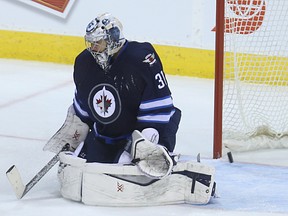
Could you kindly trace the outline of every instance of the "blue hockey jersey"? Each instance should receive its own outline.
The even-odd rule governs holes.
[[[161,144],[165,145],[170,151],[173,151],[175,143],[170,143],[169,136],[173,135],[175,136],[180,119],[180,110],[174,107],[173,102],[166,78],[163,69],[161,61],[154,48],[150,43],[143,43],[127,41],[122,49],[115,59],[111,59],[110,68],[104,71],[96,62],[92,55],[86,50],[80,53],[76,58],[74,66],[74,80],[76,87],[75,95],[73,104],[77,115],[84,122],[86,122],[94,132],[100,136],[116,139],[129,136],[135,129],[140,131],[145,128],[151,127],[158,130]]]

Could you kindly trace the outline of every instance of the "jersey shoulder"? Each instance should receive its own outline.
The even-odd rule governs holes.
[[[145,59],[145,58],[147,55],[155,53],[156,55],[156,52],[153,46],[148,42],[142,42],[130,41],[128,44],[126,51],[127,55],[134,60],[139,62],[143,62]]]
[[[94,59],[90,52],[86,49],[83,50],[83,51],[76,56],[75,63],[90,61]]]
[[[85,77],[89,76],[89,72],[94,66],[95,68],[95,61],[93,57],[89,51],[85,49],[86,50],[84,50],[76,56],[74,64],[74,70],[73,75],[74,81],[75,83],[79,83],[85,79]]]
[[[142,42],[130,41],[125,51],[126,53],[127,61],[129,60],[130,63],[133,62],[138,65],[138,67],[142,68],[146,71],[148,70],[154,72],[161,70],[162,70],[162,63],[156,51],[150,42]]]
[[[151,43],[147,42],[141,42],[133,41],[129,41],[128,43],[128,47],[133,50],[136,51],[138,52],[136,53],[141,53],[141,51],[153,50],[151,51],[155,50],[154,49]]]

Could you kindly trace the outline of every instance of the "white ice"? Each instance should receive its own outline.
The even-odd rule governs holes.
[[[213,80],[174,76],[167,76],[172,91],[175,105],[182,109],[183,115],[178,135],[178,141],[176,152],[194,157],[200,152],[202,159],[202,163],[207,163],[216,167],[217,198],[213,198],[208,205],[173,205],[153,207],[104,207],[90,206],[64,199],[60,195],[58,182],[56,177],[57,167],[52,168],[42,180],[21,200],[17,199],[6,177],[5,173],[10,166],[16,164],[21,174],[22,180],[26,183],[53,157],[52,153],[42,151],[43,144],[59,129],[65,119],[68,106],[72,103],[74,88],[72,80],[73,65],[61,65],[46,63],[0,59],[0,125],[0,216],[38,216],[65,215],[70,216],[89,215],[146,216],[160,215],[170,216],[174,215],[180,216],[197,215],[202,216],[211,215],[228,216],[232,215],[236,216],[253,215],[261,216],[288,215],[288,151],[283,149],[279,150],[265,150],[234,155],[234,163],[228,163],[225,154],[222,159],[212,160],[213,114]]]

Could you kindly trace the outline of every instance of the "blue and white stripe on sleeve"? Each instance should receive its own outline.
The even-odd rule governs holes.
[[[175,110],[173,105],[173,101],[170,95],[166,97],[160,98],[154,99],[156,100],[144,101],[142,102],[139,107],[139,113],[137,117],[138,122],[142,122],[161,123],[165,123],[169,122],[170,118],[174,114]]]
[[[82,118],[83,117],[85,118],[89,117],[89,115],[86,111],[82,109],[80,103],[77,98],[75,93],[75,96],[73,100],[74,107],[76,112],[80,114]]]
[[[167,97],[160,98],[148,101],[145,101],[141,102],[140,107],[140,111],[146,111],[158,109],[170,107],[173,107],[173,101],[171,96],[167,96]]]

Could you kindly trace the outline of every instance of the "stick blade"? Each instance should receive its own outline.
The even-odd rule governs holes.
[[[16,195],[18,199],[21,199],[23,196],[25,189],[25,187],[23,183],[19,172],[15,165],[13,165],[7,170],[6,175],[10,183],[13,188]]]

